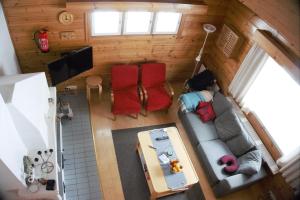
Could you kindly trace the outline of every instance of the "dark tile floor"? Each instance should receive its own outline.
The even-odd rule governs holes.
[[[103,199],[100,189],[98,172],[97,171],[96,157],[95,156],[93,139],[91,129],[89,111],[85,93],[83,92],[79,92],[76,94],[59,94],[59,97],[63,99],[63,101],[69,102],[74,114],[73,120],[63,119],[62,122],[62,132],[65,162],[64,173],[66,192],[66,200],[99,200]]]

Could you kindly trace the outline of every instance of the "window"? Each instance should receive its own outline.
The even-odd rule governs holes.
[[[177,34],[180,24],[182,14],[174,12],[159,12],[155,13],[147,11],[129,11],[125,12],[113,11],[100,10],[92,12],[91,17],[91,35],[94,36],[124,35],[153,34]],[[124,20],[122,19],[124,15]]]
[[[124,33],[125,34],[150,34],[151,30],[151,29],[153,14],[152,12],[134,11],[129,11],[125,13]]]
[[[91,16],[92,26],[92,36],[107,35],[121,35],[122,15],[122,13],[117,11],[94,11]]]
[[[153,32],[155,34],[175,34],[179,31],[178,30],[180,23],[181,17],[181,13],[171,12],[158,12],[156,15],[154,27]]]
[[[243,100],[246,107],[257,116],[268,132],[272,139],[281,151],[284,156],[288,154],[300,146],[300,136],[299,132],[300,128],[299,118],[300,108],[300,87],[279,64],[270,57],[268,57],[261,70],[247,92]]]

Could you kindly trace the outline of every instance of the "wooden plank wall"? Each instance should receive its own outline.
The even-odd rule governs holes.
[[[278,40],[289,52],[299,58],[300,56],[298,52],[297,47],[299,50],[299,46],[291,44],[297,44],[297,41],[299,41],[299,32],[294,33],[296,37],[291,37],[288,35],[284,35],[288,32],[292,33],[294,29],[299,26],[299,17],[296,19],[292,18],[289,22],[288,20],[289,18],[285,15],[292,16],[298,14],[292,13],[285,14],[289,11],[289,7],[285,3],[280,4],[276,3],[281,0],[272,1],[268,1],[269,6],[264,5],[264,8],[255,8],[260,10],[264,9],[265,10],[272,9],[274,13],[276,11],[284,10],[287,12],[277,12],[277,15],[283,15],[285,20],[285,24],[292,23],[287,27],[294,27],[284,31],[286,32],[278,31],[283,29],[283,26],[280,26],[280,23],[276,22],[277,18],[271,19],[269,15],[268,19],[274,23],[267,22],[259,17],[242,3],[247,4],[254,1],[230,0],[226,2],[228,2],[228,8],[224,22],[232,27],[244,38],[244,42],[240,50],[240,53],[234,58],[226,58],[219,50],[214,43],[212,45],[208,56],[205,57],[206,62],[211,63],[211,68],[214,72],[222,89],[227,92],[228,87],[239,67],[244,58],[254,42],[254,34],[256,29],[260,29],[268,31],[273,34],[274,38]],[[281,4],[282,8],[277,7]],[[298,3],[294,0],[295,4]],[[268,14],[269,12],[264,13]],[[244,3],[238,2],[240,1]]]
[[[220,28],[227,8],[227,3],[220,0],[206,0],[208,6],[154,3],[67,3],[63,0],[4,0],[3,5],[11,35],[23,73],[43,71],[47,72],[47,63],[59,58],[61,52],[63,52],[89,45],[93,46],[94,52],[94,68],[60,85],[60,89],[70,84],[78,85],[80,88],[84,87],[84,77],[93,74],[100,74],[104,79],[105,86],[109,86],[110,70],[112,65],[120,63],[139,63],[149,61],[163,62],[167,64],[167,76],[170,81],[183,80],[191,75],[194,65],[194,60],[204,40],[205,34],[202,28],[202,23],[212,23]],[[138,8],[150,10],[176,10],[184,13],[178,35],[170,35],[122,36],[100,37],[94,38],[89,36],[89,27],[87,19],[88,13],[95,8],[114,8],[122,10]],[[40,53],[32,39],[34,31],[44,27],[49,28],[49,36],[50,52],[45,54]],[[63,11],[71,11],[75,16],[75,21],[70,25],[63,25],[58,22],[58,14]],[[72,40],[61,40],[59,34],[63,31],[74,31],[77,37]],[[213,35],[207,45],[214,39]]]

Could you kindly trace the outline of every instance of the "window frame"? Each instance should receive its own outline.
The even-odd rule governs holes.
[[[152,33],[154,35],[177,35],[179,30],[179,28],[181,24],[182,16],[183,14],[179,12],[167,11],[157,11],[159,12],[155,12],[154,23],[153,22]],[[158,18],[158,14],[160,13],[178,13],[180,15],[179,18],[176,29],[174,32],[163,32],[155,31],[155,30],[157,26]]]
[[[271,122],[267,119],[271,119],[270,107],[265,104],[272,105],[272,109],[277,107],[271,103],[266,103],[262,104],[262,101],[256,99],[256,96],[260,96],[260,98],[264,99],[268,99],[268,102],[272,101],[277,94],[276,89],[274,88],[279,88],[284,83],[280,83],[280,85],[276,85],[277,80],[285,80],[285,87],[281,89],[293,87],[295,90],[287,90],[285,94],[291,97],[299,99],[300,98],[299,93],[300,86],[287,72],[277,61],[272,58],[269,54],[268,57],[264,63],[263,62],[262,68],[257,75],[255,79],[246,92],[242,100],[247,109],[255,117],[256,123],[260,124],[260,129],[263,129],[264,133],[268,136],[269,140],[274,148],[277,149],[276,157],[283,155],[288,155],[291,151],[292,148],[287,148],[290,146],[289,143],[293,143],[292,147],[295,148],[299,148],[300,147],[298,143],[294,144],[293,142],[297,138],[295,132],[298,129],[295,120],[292,125],[291,120],[281,119],[276,118],[278,123],[278,120],[287,126],[284,127],[295,127],[292,129],[288,129],[291,131],[288,133],[294,133],[293,135],[289,134],[289,140],[281,138],[281,132],[275,131],[283,128],[276,126],[276,123]],[[293,102],[293,108],[299,110],[298,103]],[[277,79],[270,75],[273,70],[277,78]],[[293,112],[293,114],[298,113],[291,110],[293,109],[289,108],[289,113]],[[267,94],[264,92],[269,89],[272,92]],[[286,116],[286,113],[281,116]],[[271,95],[274,98],[270,98]],[[253,105],[253,99],[255,103]],[[296,120],[296,117],[292,118]],[[266,83],[267,87],[264,86]]]
[[[150,11],[146,10],[127,10],[129,11],[124,11],[123,14],[124,17],[122,25],[122,35],[151,35],[152,33],[154,17],[155,17],[155,12]],[[147,12],[151,13],[151,15],[149,24],[147,32],[126,32],[126,27],[128,19],[127,14],[128,13],[130,12]]]
[[[300,70],[297,65],[294,59],[295,55],[290,52],[286,51],[285,47],[265,31],[259,29],[255,31],[253,39],[258,45],[282,67],[287,71],[294,80],[300,84]],[[278,147],[276,143],[270,135],[267,130],[259,119],[260,118],[250,111],[249,113],[244,113],[266,148],[271,155],[274,160],[278,159],[283,155],[281,151]]]
[[[106,9],[98,8],[100,9],[95,9],[89,12],[89,13],[86,18],[87,35],[86,37],[89,37],[94,38],[106,36],[135,36],[142,35],[140,36],[150,35],[154,36],[155,35],[177,35],[181,25],[183,13],[182,12],[174,11],[168,11],[160,10],[162,11],[142,10],[144,9],[138,10],[140,9],[134,10],[126,10],[110,9]],[[94,18],[93,15],[95,12],[118,12],[119,14],[119,21],[118,32],[114,33],[96,33],[95,30],[95,25],[96,23]],[[129,12],[150,12],[151,14],[151,20],[149,24],[149,28],[147,33],[145,32],[135,33],[125,32],[126,21],[126,13]],[[159,32],[155,31],[155,28],[158,20],[157,19],[157,14],[161,12],[166,13],[177,13],[180,15],[179,20],[177,24],[176,31],[172,32]]]
[[[90,25],[91,37],[104,36],[118,36],[122,35],[123,16],[124,12],[118,10],[108,9],[99,9],[92,11],[90,15]],[[93,14],[96,12],[115,12],[119,13],[119,21],[118,32],[114,33],[95,33],[95,19],[93,18]]]

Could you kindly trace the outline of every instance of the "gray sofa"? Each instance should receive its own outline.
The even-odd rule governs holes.
[[[234,155],[238,158],[249,151],[256,149],[254,143],[248,134],[238,117],[234,112],[236,112],[232,105],[221,93],[217,92],[214,96],[213,103],[213,107],[216,114],[216,120],[204,123],[200,120],[199,116],[191,112],[185,113],[180,110],[177,112],[185,129],[188,134],[196,152],[207,175],[207,177],[214,192],[217,197],[223,196],[253,183],[265,177],[267,174],[263,166],[261,168],[259,172],[251,176],[240,173],[229,174],[224,172],[224,165],[220,165],[219,158],[225,155]],[[226,126],[222,127],[223,121],[230,124],[230,127]]]

